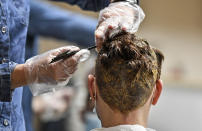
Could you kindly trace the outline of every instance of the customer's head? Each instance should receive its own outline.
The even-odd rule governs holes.
[[[122,34],[105,42],[102,47],[98,55],[96,62],[95,73],[95,77],[91,75],[89,77],[89,88],[90,94],[93,100],[97,99],[97,109],[99,117],[102,117],[101,108],[109,107],[112,111],[121,114],[126,115],[135,110],[137,110],[142,107],[147,103],[149,105],[156,104],[161,92],[162,84],[160,80],[161,70],[161,64],[164,57],[161,52],[156,49],[151,47],[148,42],[144,40],[139,38],[133,34]],[[97,98],[93,97],[97,96]]]

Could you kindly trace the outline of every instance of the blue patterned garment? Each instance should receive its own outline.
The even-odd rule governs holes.
[[[24,49],[26,38],[28,22],[29,14],[29,7],[28,0],[0,0],[0,131],[25,131],[23,114],[22,111],[21,105],[22,93],[22,88],[14,89],[16,90],[12,91],[10,89],[11,82],[10,81],[11,77],[11,73],[17,62],[18,63],[24,63],[24,59],[25,49]]]
[[[29,12],[29,0],[0,0],[0,131],[25,131],[24,119],[21,105],[22,95],[22,87],[16,89],[12,91],[10,90],[11,82],[11,73],[17,64],[25,63],[24,62],[25,48],[25,44],[28,24]],[[109,4],[109,0],[60,0],[74,5],[74,4],[78,5],[83,9],[85,9],[97,11],[105,7]],[[60,1],[56,0],[54,1]]]

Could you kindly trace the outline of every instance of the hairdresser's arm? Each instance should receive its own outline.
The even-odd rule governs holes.
[[[72,5],[77,5],[84,10],[98,11],[106,7],[110,4],[110,0],[51,0],[54,1],[60,1],[65,2]]]
[[[30,36],[36,36],[51,37],[71,42],[76,43],[79,45],[87,47],[87,46],[94,45],[95,43],[94,36],[94,32],[96,28],[97,24],[97,19],[89,17],[83,15],[59,8],[56,6],[43,2],[34,0],[30,0],[30,19],[28,31],[29,37],[28,41],[29,40],[28,44],[30,44]],[[29,47],[31,48],[31,44]]]
[[[98,48],[97,47],[98,51],[100,49],[103,42],[108,38],[110,38],[114,36],[123,31],[126,32],[135,33],[138,29],[140,24],[144,18],[144,13],[142,9],[138,6],[139,1],[137,0],[62,0],[64,2],[66,2],[70,4],[75,5],[75,4],[79,6],[83,9],[85,9],[97,11],[101,9],[103,9],[100,13],[99,19],[98,26],[95,32],[96,44]],[[57,1],[61,1],[61,0],[54,0]]]
[[[18,64],[17,66],[16,64],[15,70],[12,72],[11,77],[11,82],[12,80],[11,87],[12,89],[22,86],[29,84],[26,82],[25,76],[24,73],[25,75],[24,70],[24,64]]]
[[[128,1],[126,0],[52,0],[55,1],[61,1],[66,2],[72,5],[77,5],[81,8],[85,10],[99,11],[100,10],[108,6],[110,3],[120,1]],[[134,3],[139,4],[139,0],[127,0],[130,1]]]

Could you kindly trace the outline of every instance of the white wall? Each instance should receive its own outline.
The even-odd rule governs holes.
[[[153,46],[157,47],[162,50],[165,55],[165,61],[163,67],[163,72],[162,74],[165,81],[171,83],[177,83],[175,82],[199,85],[202,87],[202,53],[202,1],[200,0],[154,0],[156,1],[148,0],[141,0],[141,5],[145,12],[146,17],[139,31],[140,35],[148,40]]]
[[[158,131],[202,131],[202,89],[200,88],[182,88],[178,86],[171,86],[173,87],[165,88],[164,87],[163,92],[157,105],[152,107],[149,120],[149,127],[151,127],[157,130]]]

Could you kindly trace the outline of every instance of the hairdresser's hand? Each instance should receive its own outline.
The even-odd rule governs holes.
[[[103,42],[108,38],[110,38],[123,31],[126,32],[135,33],[138,29],[139,26],[143,19],[144,19],[145,15],[142,9],[137,5],[132,5],[127,2],[115,2],[117,3],[112,3],[107,7],[101,11],[99,17],[99,21],[98,26],[95,32],[96,42],[97,47],[98,51],[100,49]]]
[[[49,51],[45,53],[34,57],[27,60],[24,66],[25,77],[27,82],[27,84],[46,83],[47,84],[56,84],[67,81],[71,75],[72,74],[74,73],[77,68],[77,66],[80,56],[80,54],[78,53],[71,57],[65,60],[61,60],[57,62],[49,64],[53,58],[62,53],[68,50],[79,50],[79,48],[74,46],[65,46],[67,47],[63,47]]]

